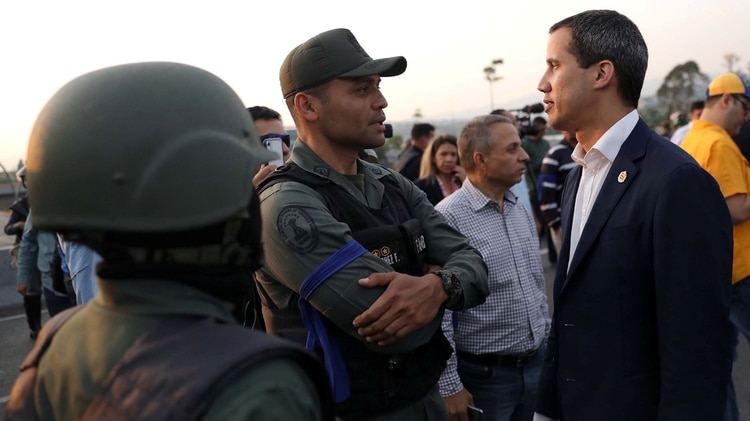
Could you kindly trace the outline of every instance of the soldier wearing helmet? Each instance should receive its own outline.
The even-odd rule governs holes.
[[[53,318],[43,328],[35,348],[26,359],[7,406],[7,419],[123,419],[331,419],[330,387],[317,359],[301,348],[238,326],[231,315],[232,303],[253,286],[250,274],[262,264],[258,201],[249,179],[260,164],[269,160],[269,153],[260,146],[252,119],[233,90],[216,76],[195,67],[174,63],[138,63],[105,68],[78,77],[60,89],[39,114],[30,139],[27,168],[36,225],[93,248],[104,259],[97,267],[100,292],[91,302]]]

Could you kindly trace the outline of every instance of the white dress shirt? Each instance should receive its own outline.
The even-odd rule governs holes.
[[[583,167],[582,177],[579,185],[574,208],[570,241],[570,250],[568,264],[569,269],[583,230],[607,175],[622,145],[633,130],[639,119],[638,112],[634,109],[611,127],[598,139],[587,153],[579,143],[575,148],[571,156],[573,160]]]

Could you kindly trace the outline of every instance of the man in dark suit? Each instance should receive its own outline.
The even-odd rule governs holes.
[[[562,197],[562,245],[554,286],[554,315],[540,386],[536,420],[722,420],[725,411],[727,383],[731,372],[730,324],[728,319],[732,264],[732,222],[716,181],[683,151],[654,132],[639,118],[636,110],[649,56],[642,36],[634,23],[616,11],[586,11],[551,26],[547,52],[547,68],[538,87],[543,93],[550,125],[558,130],[575,131],[578,142],[572,157],[581,165],[570,172]]]

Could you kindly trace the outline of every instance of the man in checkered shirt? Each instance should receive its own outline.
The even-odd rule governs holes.
[[[467,419],[467,406],[472,405],[484,410],[484,420],[532,420],[537,384],[541,370],[543,349],[550,325],[543,270],[539,249],[539,242],[531,213],[509,189],[521,179],[528,156],[523,149],[516,129],[506,116],[488,115],[474,118],[462,129],[458,141],[459,158],[467,173],[467,179],[460,189],[440,202],[436,207],[451,225],[467,237],[471,245],[480,251],[489,269],[489,296],[484,304],[464,311],[446,311],[442,326],[445,335],[455,350],[439,382],[440,392],[453,419]]]

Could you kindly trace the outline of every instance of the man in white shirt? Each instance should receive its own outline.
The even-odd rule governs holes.
[[[695,101],[691,104],[691,112],[690,117],[691,121],[675,130],[670,139],[671,142],[677,144],[675,145],[680,145],[684,139],[687,133],[692,127],[692,122],[699,119],[702,113],[705,106],[705,101],[701,100]]]

